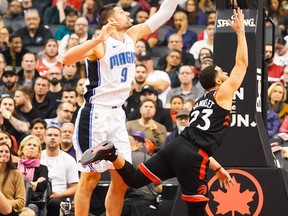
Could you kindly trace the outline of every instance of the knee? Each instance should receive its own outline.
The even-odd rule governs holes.
[[[101,177],[101,175],[97,173],[89,174],[91,173],[87,174],[85,173],[84,175],[83,172],[80,178],[80,181],[78,185],[81,189],[81,190],[85,190],[85,189],[90,191],[93,190],[94,190],[98,183]]]

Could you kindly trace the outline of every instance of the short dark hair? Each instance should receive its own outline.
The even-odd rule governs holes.
[[[112,14],[113,14],[114,10],[115,7],[119,7],[118,6],[117,4],[108,4],[104,6],[100,9],[99,14],[99,23],[101,27],[107,24],[108,22],[108,17],[109,19]]]
[[[215,87],[215,79],[218,72],[215,68],[217,66],[214,64],[209,66],[208,66],[200,72],[199,79],[200,82],[202,86],[205,90],[211,89],[211,88]]]
[[[44,119],[40,118],[37,118],[33,119],[30,123],[30,127],[29,128],[30,130],[38,123],[42,124],[46,130],[47,125],[46,121]]]

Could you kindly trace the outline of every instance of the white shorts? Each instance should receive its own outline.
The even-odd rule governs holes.
[[[79,171],[84,172],[89,172],[90,170],[101,173],[109,169],[114,169],[113,164],[109,161],[102,161],[98,164],[93,163],[86,167],[85,168],[78,162],[81,158],[83,152],[92,147],[96,146],[100,143],[104,141],[108,141],[113,142],[117,150],[117,154],[122,156],[126,160],[130,162],[132,161],[131,156],[131,149],[129,141],[125,123],[126,117],[124,110],[120,107],[115,107],[101,106],[93,104],[89,104],[85,103],[79,110],[75,125],[75,131],[73,137],[73,141],[74,147],[76,151],[76,157]]]

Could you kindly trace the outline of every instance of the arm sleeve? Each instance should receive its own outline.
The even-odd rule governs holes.
[[[158,11],[145,22],[148,26],[150,28],[151,32],[153,32],[168,21],[173,14],[180,0],[165,0],[161,5]]]

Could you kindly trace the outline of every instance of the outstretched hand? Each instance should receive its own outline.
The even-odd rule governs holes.
[[[234,184],[234,182],[229,173],[222,167],[219,171],[216,172],[216,175],[220,183],[220,187],[224,187],[226,190],[229,186],[230,189]]]
[[[118,23],[120,22],[108,22],[107,24],[103,26],[100,32],[99,37],[100,39],[104,41],[114,32],[116,32],[117,26],[121,25]]]
[[[227,20],[231,27],[235,32],[239,31],[243,31],[245,30],[244,19],[244,15],[242,9],[238,8],[236,14],[236,9],[233,10],[234,14],[234,21],[232,21],[229,19]]]

